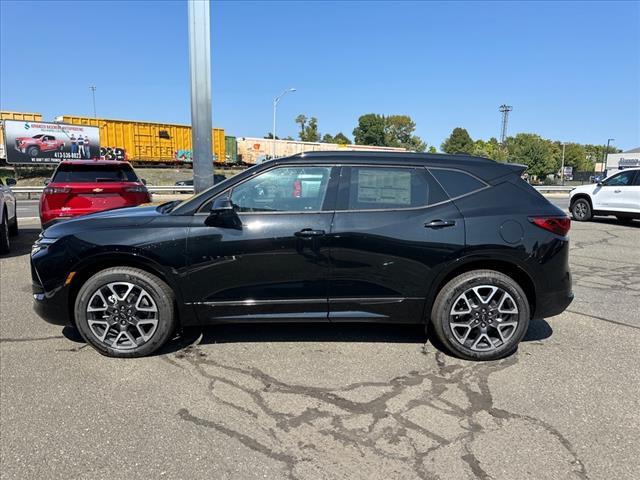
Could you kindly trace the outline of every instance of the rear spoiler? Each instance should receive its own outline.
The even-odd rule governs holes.
[[[527,169],[528,167],[525,165],[513,163],[501,163],[501,168],[498,172],[502,174],[488,180],[489,183],[494,185],[501,182],[506,178],[514,176],[521,177]]]

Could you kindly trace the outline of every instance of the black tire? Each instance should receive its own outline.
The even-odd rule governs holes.
[[[115,267],[103,270],[90,277],[81,287],[76,298],[74,312],[76,326],[84,339],[100,353],[106,356],[123,358],[140,357],[152,354],[170,339],[175,329],[177,323],[174,305],[174,294],[170,287],[156,276],[140,269],[128,267]],[[157,308],[157,327],[148,340],[134,348],[122,349],[115,348],[100,340],[89,326],[87,308],[91,299],[96,291],[109,283],[127,282],[144,289],[151,297]],[[110,327],[117,334],[119,326]]]
[[[433,305],[430,322],[441,344],[454,355],[467,360],[493,360],[506,357],[514,353],[528,328],[530,317],[530,309],[527,297],[520,285],[509,276],[493,270],[474,270],[460,275],[449,281],[439,292]],[[511,320],[518,323],[513,327],[507,327],[508,336],[505,341],[497,340],[498,345],[490,350],[480,351],[463,344],[457,339],[450,324],[450,314],[454,305],[461,295],[470,289],[480,286],[488,286],[497,287],[508,294],[517,308],[517,313],[513,314]],[[480,334],[480,323],[476,327],[478,335],[472,336],[474,330],[470,329],[470,342]],[[492,332],[490,336],[497,334],[498,330],[495,326],[486,326]],[[493,325],[498,325],[495,315],[491,320],[497,322]],[[470,318],[476,313],[469,313]]]
[[[8,223],[7,214],[4,209],[2,213],[2,218],[0,222],[0,254],[4,254],[9,253],[10,249],[9,231],[9,227]]]
[[[617,220],[622,223],[625,224],[630,224],[633,220],[634,219],[630,217],[620,216],[616,216]]]
[[[31,157],[37,157],[40,151],[38,147],[32,146],[27,149],[27,155]]]
[[[18,235],[19,228],[18,227],[17,207],[17,203],[15,207],[16,208],[16,212],[13,220],[9,225],[8,230],[9,228],[9,234],[10,236],[14,236]]]
[[[583,198],[578,198],[571,206],[571,211],[573,219],[577,221],[588,221],[592,219],[593,215],[591,205],[589,201]]]

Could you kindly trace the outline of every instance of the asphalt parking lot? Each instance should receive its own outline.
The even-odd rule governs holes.
[[[85,345],[72,329],[47,325],[32,312],[28,257],[29,247],[39,231],[37,224],[24,222],[11,254],[0,259],[0,460],[3,479],[71,478],[388,479],[639,479],[640,471],[640,221],[627,226],[605,219],[587,223],[573,223],[571,260],[576,300],[563,315],[534,321],[517,354],[497,362],[475,363],[458,360],[439,351],[418,328],[375,325],[222,326],[188,331],[157,356],[132,361],[104,358]]]

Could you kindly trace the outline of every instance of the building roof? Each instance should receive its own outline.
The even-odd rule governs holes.
[[[628,150],[622,153],[640,153],[640,147],[636,147],[636,148],[629,150]]]

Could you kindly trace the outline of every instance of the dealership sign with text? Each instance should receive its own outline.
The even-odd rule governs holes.
[[[54,123],[5,120],[4,124],[6,161],[11,164],[54,164],[64,160],[86,160],[100,157],[99,127]]]

